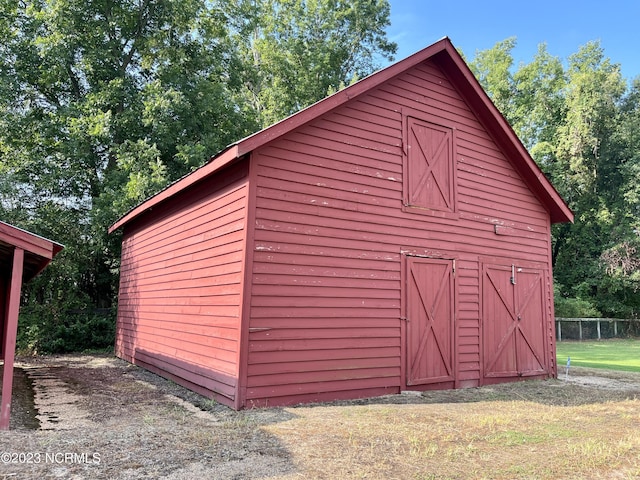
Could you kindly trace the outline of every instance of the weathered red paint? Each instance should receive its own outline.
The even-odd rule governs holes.
[[[492,320],[484,322],[483,338],[485,355],[484,364],[485,378],[495,378],[542,375],[548,372],[548,352],[545,347],[544,326],[538,319],[545,317],[544,266],[524,266],[520,264],[507,265],[503,260],[497,265],[490,261],[483,265],[482,287],[483,317]]]
[[[0,429],[5,430],[9,428],[13,379],[13,373],[17,328],[20,300],[20,295],[24,265],[24,249],[16,247],[13,254],[12,265],[9,287],[6,296],[6,300],[3,335],[3,365],[2,388],[0,415]]]
[[[244,252],[246,226],[247,164],[237,163],[218,173],[215,182],[196,185],[187,193],[127,230],[123,243],[116,338],[116,353],[123,358],[187,384],[195,390],[219,395],[222,401],[233,402],[237,390]]]
[[[447,38],[267,129],[236,143],[201,170],[184,178],[122,218],[111,229],[124,227],[117,347],[118,354],[238,408],[383,394],[402,390],[475,386],[525,375],[548,376],[555,373],[550,250],[550,222],[573,220],[571,212],[542,174],[502,116],[496,110]],[[491,291],[491,275],[505,266],[522,268],[522,288],[511,293],[517,300],[500,310],[497,291]],[[524,325],[508,323],[515,314],[532,318]],[[535,303],[520,301],[535,290]]]
[[[456,314],[455,310],[454,259],[441,259],[414,257],[408,257],[407,262],[407,295],[406,302],[408,311],[404,319],[408,322],[407,333],[407,384],[413,386],[431,384],[447,384],[451,389],[456,378],[455,371],[455,322]]]
[[[29,280],[38,274],[53,258],[63,247],[56,243],[2,222],[0,222],[0,318],[2,322],[2,343],[0,347],[3,363],[2,386],[2,394],[0,398],[0,430],[5,430],[9,428],[13,379],[13,371],[20,299],[22,283]]]

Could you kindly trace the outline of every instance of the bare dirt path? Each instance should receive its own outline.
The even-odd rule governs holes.
[[[511,420],[493,416],[489,420],[478,417],[482,411],[500,408],[553,409],[554,415],[583,415],[584,408],[619,405],[620,416],[640,428],[640,375],[574,368],[567,379],[563,374],[559,380],[528,382],[462,390],[396,395],[379,398],[291,408],[275,408],[236,412],[150,373],[108,355],[67,355],[21,359],[19,365],[33,384],[40,429],[17,429],[0,435],[0,478],[131,479],[145,478],[192,479],[232,479],[357,478],[465,478],[466,474],[448,473],[442,445],[425,435],[379,436],[402,420],[421,425],[422,417],[442,418],[460,407],[459,420],[463,425],[467,414],[488,431],[472,435],[471,445],[487,445],[471,453],[478,469],[492,468],[492,435],[500,433],[500,422],[510,425]],[[597,476],[567,476],[564,468],[573,468],[568,465],[550,467],[550,475],[525,476],[513,475],[509,465],[504,477],[499,472],[492,474],[493,478],[556,478],[602,478]],[[620,478],[633,478],[635,464],[620,464],[615,471]],[[640,438],[631,433],[625,437],[627,443],[610,454],[620,456],[620,448],[638,448]],[[469,451],[457,452],[457,440],[448,447],[450,455],[467,455]],[[379,442],[362,450],[361,442],[372,438]],[[371,449],[372,458],[360,458],[367,449]],[[445,436],[454,434],[445,421]],[[480,475],[468,478],[492,478]]]
[[[0,478],[110,478],[127,479],[150,478],[187,479],[196,478],[267,478],[270,471],[281,475],[290,469],[287,452],[281,449],[277,441],[261,431],[259,425],[269,421],[270,412],[236,412],[189,391],[171,382],[110,356],[53,356],[21,360],[18,365],[32,381],[40,426],[38,430],[16,429],[0,437],[0,455],[23,454],[23,458],[0,458]]]

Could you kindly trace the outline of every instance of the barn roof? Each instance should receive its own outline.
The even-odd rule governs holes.
[[[109,228],[110,233],[123,226],[145,212],[150,210],[179,192],[210,176],[229,163],[302,126],[399,75],[427,60],[435,61],[445,72],[482,123],[500,146],[533,191],[547,208],[553,223],[573,221],[573,214],[565,202],[534,161],[509,124],[492,102],[448,37],[437,42],[400,61],[399,61],[272,125],[231,145],[210,159],[208,163],[172,184],[157,194],[131,210]]]
[[[0,272],[10,271],[11,269],[14,247],[22,248],[25,252],[23,277],[23,281],[27,281],[39,274],[64,247],[60,244],[0,221]]]

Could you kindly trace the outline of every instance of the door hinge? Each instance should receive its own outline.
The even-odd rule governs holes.
[[[510,280],[512,285],[516,285],[516,271],[515,266],[516,265],[512,264],[511,269],[511,276]]]
[[[400,320],[404,321],[408,323],[409,321],[410,320],[406,317],[402,316],[401,318],[400,316]]]

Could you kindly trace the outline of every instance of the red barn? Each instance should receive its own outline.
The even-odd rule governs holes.
[[[573,215],[480,86],[449,40],[445,38],[288,118],[234,144],[200,168],[131,211],[110,228],[124,229],[116,343],[117,355],[236,408],[372,396],[409,390],[460,388],[518,379],[550,377],[556,375],[550,224],[571,221]]]

